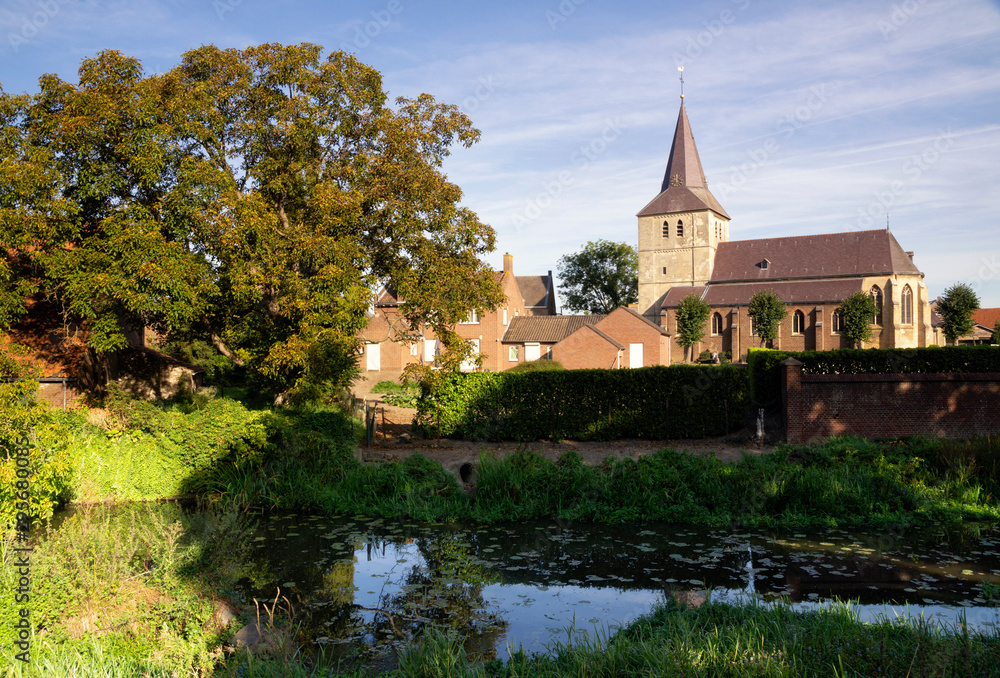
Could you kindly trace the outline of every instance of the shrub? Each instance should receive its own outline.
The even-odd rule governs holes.
[[[507,373],[525,373],[534,372],[557,371],[561,371],[565,369],[560,362],[548,359],[539,359],[537,360],[523,362],[508,370]]]
[[[748,400],[747,372],[741,366],[676,366],[621,370],[583,370],[519,373],[478,373],[445,375],[423,390],[415,422],[426,434],[455,435],[478,440],[507,440],[648,438],[652,439],[701,437],[727,433],[743,420]]]

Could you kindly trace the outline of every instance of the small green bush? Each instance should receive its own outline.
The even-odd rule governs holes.
[[[560,371],[565,370],[564,366],[557,361],[546,359],[540,359],[520,363],[506,371],[509,373],[523,373],[553,371]]]

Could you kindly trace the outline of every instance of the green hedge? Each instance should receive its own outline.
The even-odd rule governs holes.
[[[581,370],[520,373],[459,373],[439,378],[432,389],[426,384],[418,405],[417,426],[430,435],[458,436],[476,440],[502,440],[525,441],[544,439],[601,440],[624,438],[693,438],[726,434],[742,425],[749,400],[748,370],[740,366],[677,366],[622,370]]]
[[[768,404],[780,398],[780,363],[791,357],[803,362],[803,372],[807,374],[884,374],[907,373],[969,373],[1000,372],[1000,348],[984,346],[960,346],[902,349],[842,349],[827,351],[790,352],[767,349],[749,349],[748,364],[750,368],[753,400],[757,403]]]

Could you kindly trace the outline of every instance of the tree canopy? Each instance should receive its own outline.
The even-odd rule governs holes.
[[[979,300],[972,287],[964,283],[957,283],[947,289],[937,304],[936,311],[942,319],[942,330],[947,340],[953,344],[957,342],[958,338],[971,333],[974,327],[973,313],[980,308]]]
[[[754,321],[757,334],[760,338],[762,347],[765,342],[774,340],[777,336],[780,323],[787,315],[787,310],[785,305],[773,290],[767,289],[756,292],[751,298],[748,307],[748,314]]]
[[[471,146],[480,135],[465,115],[426,94],[388,104],[379,73],[342,51],[324,57],[320,46],[266,44],[241,50],[205,46],[185,53],[180,64],[162,75],[144,75],[139,61],[110,50],[82,62],[76,86],[46,74],[36,95],[11,96],[0,93],[0,241],[8,256],[0,261],[0,325],[7,326],[24,312],[26,296],[41,293],[60,303],[65,313],[87,322],[90,346],[105,352],[124,347],[128,330],[144,326],[203,335],[275,393],[305,394],[320,384],[342,383],[353,370],[357,339],[375,290],[388,283],[405,302],[403,313],[414,329],[427,322],[449,348],[464,346],[450,328],[473,308],[484,311],[501,303],[502,291],[479,256],[494,249],[494,230],[460,204],[461,192],[440,170],[453,145]]]
[[[637,253],[628,243],[617,243],[605,240],[589,241],[581,251],[561,257],[558,263],[558,272],[562,283],[558,286],[564,297],[566,308],[573,311],[595,313],[609,313],[619,307],[638,302]]]
[[[709,305],[697,295],[691,294],[683,298],[676,313],[678,343],[685,348],[685,354],[690,353],[689,349],[704,337],[707,320],[711,312]]]
[[[879,311],[874,298],[869,292],[858,291],[853,293],[843,300],[839,308],[843,321],[843,333],[856,347],[860,347],[860,343],[871,339],[872,335],[871,323],[873,318]]]

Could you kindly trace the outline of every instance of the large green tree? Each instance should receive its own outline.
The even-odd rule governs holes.
[[[767,289],[756,292],[751,298],[748,307],[748,314],[755,324],[757,334],[760,338],[762,347],[767,342],[773,341],[777,337],[780,323],[787,315],[787,310],[785,305],[773,290]]]
[[[683,298],[676,313],[676,318],[678,342],[685,350],[686,360],[691,361],[693,352],[692,347],[704,337],[707,320],[711,312],[709,305],[698,295],[690,294]]]
[[[964,283],[957,283],[947,289],[937,304],[936,311],[942,319],[942,330],[946,338],[950,343],[955,344],[960,337],[971,333],[974,327],[973,313],[980,308],[979,299],[972,287]]]
[[[581,251],[561,257],[558,263],[558,272],[562,283],[558,286],[564,297],[566,308],[573,311],[595,313],[609,313],[621,306],[627,306],[638,301],[637,253],[628,243],[618,243],[605,240],[589,241]]]
[[[872,336],[872,330],[871,326],[873,317],[879,312],[875,300],[871,294],[863,291],[857,291],[845,298],[839,308],[843,321],[843,332],[856,348],[860,348],[861,343],[870,340]]]
[[[364,324],[374,289],[389,283],[405,301],[405,316],[415,330],[425,322],[457,353],[466,347],[450,329],[473,308],[484,311],[499,304],[503,294],[480,256],[494,248],[494,231],[460,204],[461,192],[440,170],[453,144],[472,145],[480,136],[463,113],[426,95],[389,104],[378,72],[341,51],[324,56],[320,46],[267,44],[240,50],[205,46],[186,53],[179,66],[161,75],[145,76],[138,61],[111,50],[83,62],[77,86],[46,75],[34,97],[0,95],[0,216],[14,225],[0,235],[9,257],[0,268],[0,322],[9,323],[22,311],[27,293],[45,293],[89,325],[91,345],[102,351],[124,347],[126,331],[143,325],[204,336],[277,394],[309,395],[322,385],[342,382],[352,371],[357,332]]]

